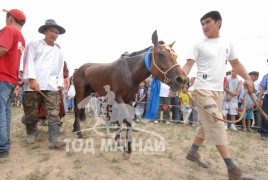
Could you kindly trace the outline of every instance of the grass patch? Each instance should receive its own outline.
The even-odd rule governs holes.
[[[40,162],[44,162],[49,160],[50,158],[50,157],[49,153],[42,153],[44,154],[39,154],[43,157],[38,161]]]
[[[120,175],[121,175],[126,172],[125,170],[118,166],[110,166],[110,167],[113,171],[115,174]]]
[[[113,157],[111,161],[111,163],[119,163],[120,161],[121,160],[117,157]]]
[[[175,161],[177,158],[174,152],[168,152],[167,154],[167,158],[171,160]]]
[[[81,169],[82,167],[82,161],[80,159],[76,159],[74,162],[74,169]]]
[[[26,175],[25,179],[30,180],[44,180],[46,176],[48,176],[53,169],[53,167],[51,166],[45,168],[44,171],[41,171],[39,166],[35,168],[34,171],[27,175]]]
[[[255,165],[255,169],[259,171],[266,171],[265,168],[263,164],[256,163]]]

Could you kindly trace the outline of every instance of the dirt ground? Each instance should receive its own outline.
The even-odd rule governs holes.
[[[28,179],[32,180],[49,179],[76,179],[92,179],[96,180],[105,179],[150,179],[159,180],[163,179],[190,180],[223,180],[227,179],[227,173],[225,165],[215,147],[205,143],[201,146],[199,151],[203,158],[209,161],[211,167],[207,169],[197,166],[196,164],[185,159],[186,154],[194,137],[195,127],[189,126],[184,127],[180,124],[173,123],[169,124],[165,124],[161,122],[158,124],[141,122],[136,124],[137,129],[141,130],[138,132],[133,132],[133,152],[129,160],[124,159],[120,150],[115,149],[114,145],[114,141],[110,135],[106,133],[104,129],[93,127],[97,119],[89,118],[81,124],[85,138],[82,140],[77,140],[76,135],[72,133],[72,125],[74,118],[73,114],[68,114],[63,118],[63,122],[61,138],[68,140],[68,149],[64,148],[60,150],[48,150],[47,127],[38,125],[38,133],[37,142],[32,145],[26,144],[25,139],[26,137],[25,128],[20,121],[23,113],[22,108],[13,108],[12,112],[11,143],[10,154],[8,158],[0,159],[0,179]],[[256,175],[262,180],[268,179],[268,141],[260,140],[258,133],[242,132],[243,131],[235,132],[228,131],[228,135],[230,146],[230,150],[233,158],[243,171]],[[125,130],[122,133],[122,140],[125,136]]]

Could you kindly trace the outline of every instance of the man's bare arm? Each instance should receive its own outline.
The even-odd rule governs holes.
[[[193,65],[194,65],[195,61],[191,59],[187,59],[187,61],[185,65],[184,65],[182,69],[184,72],[186,76],[188,76],[190,72]]]

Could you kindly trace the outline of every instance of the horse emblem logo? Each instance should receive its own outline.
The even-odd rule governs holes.
[[[93,127],[94,131],[98,134],[102,136],[105,136],[105,134],[97,130],[99,126],[104,125],[105,125],[107,133],[110,134],[110,130],[114,124],[120,125],[120,129],[122,127],[124,120],[128,121],[131,125],[132,123],[132,119],[134,116],[134,112],[133,107],[127,104],[121,103],[117,103],[115,100],[115,96],[114,92],[110,90],[110,86],[105,84],[104,88],[107,93],[100,101],[98,98],[91,95],[86,98],[77,105],[78,109],[84,108],[89,116],[93,115],[96,120],[96,122]]]

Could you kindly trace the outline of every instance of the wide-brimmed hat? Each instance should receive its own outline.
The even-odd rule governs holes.
[[[58,29],[59,30],[59,34],[63,34],[67,31],[65,29],[57,24],[55,20],[51,19],[49,19],[45,21],[45,25],[42,25],[38,30],[39,33],[44,34],[44,30],[48,27],[54,27]]]
[[[21,11],[17,9],[5,10],[7,9],[3,9],[1,10],[8,13],[18,21],[22,24],[20,25],[24,25],[26,21],[26,18],[25,14]]]

